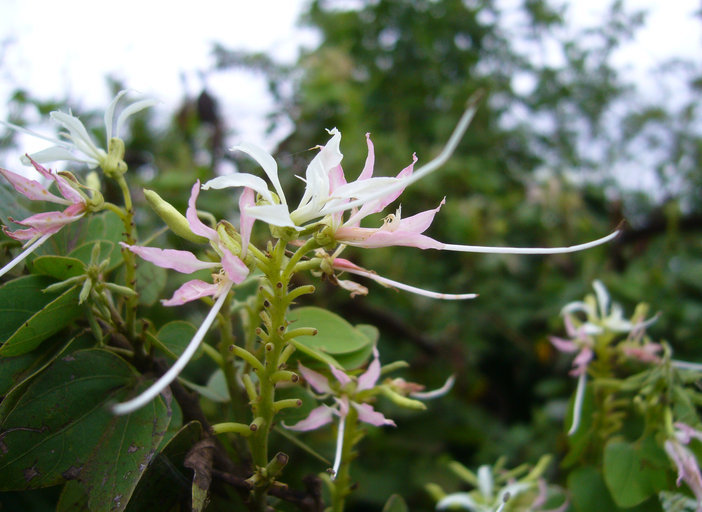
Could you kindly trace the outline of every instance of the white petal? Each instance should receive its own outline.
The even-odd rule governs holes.
[[[274,203],[273,197],[265,180],[257,176],[246,173],[234,173],[217,177],[206,182],[202,187],[203,190],[214,189],[220,189],[232,187],[246,187],[254,190],[263,197],[264,200],[272,204]]]
[[[284,193],[279,181],[277,164],[272,156],[263,149],[253,144],[247,143],[243,143],[230,149],[233,150],[238,150],[246,153],[259,163],[271,182],[282,203],[287,205]]]
[[[53,146],[29,155],[36,163],[45,163],[59,161],[73,161],[87,164],[92,168],[96,167],[99,162],[95,159],[87,156],[83,158],[77,156],[63,146]],[[20,158],[25,165],[31,165],[31,162],[24,156]]]
[[[126,90],[122,90],[117,94],[108,107],[105,112],[104,116],[104,120],[106,129],[107,139],[108,143],[112,137],[112,133],[114,113],[116,107],[120,100],[128,91]]]
[[[97,160],[105,157],[105,152],[96,145],[80,120],[75,116],[58,111],[50,112],[50,117],[64,126],[69,132],[69,138],[75,147],[84,154]]]
[[[356,199],[346,203],[337,203],[333,208],[325,209],[325,214],[328,214],[347,210],[351,208],[359,206],[367,202],[384,196],[391,192],[395,191],[408,186],[434,171],[443,165],[451,156],[467,129],[477,109],[478,96],[474,96],[469,101],[469,105],[459,121],[447,143],[440,154],[432,160],[415,171],[412,175],[397,181],[362,198]]]
[[[154,99],[144,99],[131,104],[123,110],[118,117],[115,129],[114,136],[119,137],[121,133],[122,128],[124,124],[129,117],[146,108],[156,105],[158,101]],[[110,138],[108,138],[109,143]]]
[[[292,227],[296,229],[299,229],[292,221],[285,205],[279,204],[281,205],[259,205],[246,207],[245,212],[248,216],[279,227]]]
[[[477,503],[470,495],[469,493],[455,493],[448,495],[439,501],[436,506],[437,510],[443,510],[452,507],[459,506],[474,512],[482,511],[485,509]]]
[[[600,280],[595,280],[593,283],[593,287],[595,291],[597,297],[597,301],[600,309],[600,314],[601,318],[605,318],[608,314],[609,310],[609,294],[606,288]]]

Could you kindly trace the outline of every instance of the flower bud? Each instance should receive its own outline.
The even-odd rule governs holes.
[[[126,163],[123,159],[125,154],[125,148],[124,141],[118,138],[114,137],[109,141],[108,148],[108,154],[100,163],[105,174],[113,178],[117,178],[127,172],[128,168]]]
[[[160,197],[156,192],[144,188],[144,195],[152,208],[155,212],[167,225],[175,234],[187,240],[197,243],[206,243],[207,239],[193,233],[186,218],[169,203]]]
[[[405,408],[415,410],[426,410],[426,405],[420,401],[403,396],[386,386],[381,386],[380,389],[382,394],[389,399],[394,403],[399,406]]]
[[[241,254],[242,247],[241,246],[241,237],[234,226],[225,220],[221,220],[216,226],[216,230],[223,245],[233,254],[237,256]]]

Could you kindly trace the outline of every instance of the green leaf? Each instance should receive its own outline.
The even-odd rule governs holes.
[[[192,324],[182,320],[176,320],[166,324],[161,327],[156,335],[156,337],[161,344],[159,348],[163,350],[166,354],[175,359],[181,355],[195,334],[198,329]],[[195,360],[202,356],[203,352],[201,347],[199,347],[191,360]]]
[[[210,377],[206,385],[204,386],[200,385],[181,379],[184,384],[191,389],[197,392],[204,397],[218,403],[225,403],[230,401],[230,398],[224,373],[221,369],[217,369]]]
[[[45,487],[77,479],[89,497],[90,511],[123,510],[161,440],[170,420],[170,407],[159,397],[145,407],[127,416],[114,416],[107,407],[112,402],[125,399],[134,392],[125,387],[134,380],[134,372],[128,364],[116,355],[104,350],[92,349],[75,352],[57,360],[31,383],[13,407],[2,418],[0,425],[0,490],[21,490]]]
[[[153,458],[138,484],[126,509],[127,512],[135,512],[153,510],[169,510],[177,504],[189,499],[192,485],[192,472],[184,468],[183,463],[186,455],[190,449],[200,438],[202,429],[200,424],[196,422],[191,422],[182,427]]]
[[[88,348],[94,344],[94,339],[89,333],[84,332],[66,342],[64,337],[55,337],[51,339],[40,348],[28,353],[13,357],[0,357],[0,396],[5,395],[4,400],[8,400],[8,395],[18,386],[22,385],[29,379],[36,375],[62,354],[70,348],[72,352],[78,349]]]
[[[664,453],[651,437],[636,445],[621,441],[611,441],[606,445],[604,453],[603,471],[606,484],[616,504],[621,507],[628,508],[643,502],[650,497],[667,488],[667,473],[668,462]]]
[[[73,277],[85,274],[86,270],[85,264],[80,260],[75,258],[62,256],[39,256],[32,261],[32,273],[35,274],[51,276],[60,281]]]
[[[409,508],[403,498],[400,495],[394,494],[389,497],[383,508],[382,512],[409,512]]]
[[[60,295],[50,294],[44,294],[41,290],[48,284],[46,280],[37,276],[29,276],[9,282],[0,289],[0,314],[3,318],[3,325],[0,329],[1,338],[4,342],[0,349],[0,356],[14,356],[23,354],[36,348],[41,342],[62,329],[81,315],[83,309],[77,302],[79,290],[75,287],[65,291]]]
[[[152,305],[159,299],[163,298],[163,292],[165,288],[167,279],[167,274],[166,270],[162,268],[145,261],[140,261],[137,270],[137,283],[139,294],[139,303],[148,306]]]
[[[335,356],[339,354],[347,354],[357,351],[372,342],[359,329],[355,328],[343,318],[327,310],[316,307],[303,307],[292,310],[288,316],[292,328],[305,327],[315,327],[318,331],[317,336],[298,336],[297,340],[310,348],[317,351]]]
[[[88,495],[86,492],[77,480],[68,480],[63,488],[56,508],[56,512],[89,512]]]
[[[572,498],[572,503],[576,511],[581,512],[616,512],[619,510],[613,501],[605,484],[600,473],[593,467],[581,467],[570,473],[568,477],[568,487],[571,492]]]

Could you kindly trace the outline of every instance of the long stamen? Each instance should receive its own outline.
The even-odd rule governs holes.
[[[532,248],[500,247],[478,246],[451,244],[443,244],[442,250],[464,252],[498,254],[556,254],[577,252],[606,243],[616,237],[621,232],[617,230],[612,233],[599,239],[589,242],[573,246],[552,248]]]
[[[476,298],[478,295],[474,293],[458,294],[449,294],[430,291],[409,285],[386,278],[370,272],[358,269],[345,268],[339,269],[346,272],[366,277],[382,284],[390,286],[420,295],[426,296],[432,298],[447,300],[464,300]]]
[[[587,372],[583,372],[578,379],[576,394],[573,407],[573,417],[572,424],[567,434],[572,436],[577,431],[580,421],[586,385]]]
[[[196,333],[182,354],[171,368],[164,374],[151,386],[145,391],[136,397],[125,402],[117,404],[112,407],[112,412],[117,415],[129,414],[145,405],[153,399],[167,387],[179,374],[182,371],[196,351],[209,328],[215,319],[225,300],[232,285],[230,283],[222,292]]]
[[[0,277],[1,277],[15,266],[24,260],[27,256],[33,252],[44,243],[51,237],[53,233],[49,233],[42,236],[30,245],[21,253],[1,269],[0,270]]]
[[[342,457],[344,436],[345,426],[345,422],[346,416],[342,415],[340,419],[337,438],[336,449],[335,457],[332,470],[333,474],[331,478],[333,480],[335,479],[338,473],[341,462]]]

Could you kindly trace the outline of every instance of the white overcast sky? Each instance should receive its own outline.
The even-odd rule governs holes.
[[[115,2],[92,0],[0,0],[0,119],[6,118],[6,97],[16,86],[26,87],[42,99],[59,98],[69,95],[77,104],[92,107],[106,106],[109,100],[105,79],[107,73],[123,80],[128,87],[161,101],[165,112],[171,111],[187,90],[192,95],[199,93],[202,83],[196,72],[210,68],[212,43],[218,42],[229,48],[265,51],[282,61],[293,62],[301,45],[313,46],[318,39],[312,31],[299,29],[296,22],[307,2],[303,0],[200,0],[186,3],[188,8],[178,8],[181,2],[154,0],[122,0]],[[700,7],[699,0],[628,0],[626,6],[651,10],[646,29],[617,55],[618,61],[646,79],[644,72],[664,58],[676,55],[699,59],[702,23],[691,14]],[[228,71],[209,75],[207,85],[221,101],[227,124],[239,132],[238,136],[272,149],[277,141],[264,133],[265,115],[271,106],[263,80],[241,72]],[[570,19],[577,26],[589,25],[600,20],[611,0],[571,0]],[[46,145],[36,140],[37,147],[22,148],[30,152]],[[515,0],[502,0],[513,4]]]

